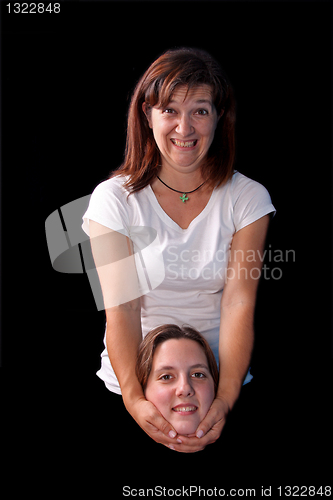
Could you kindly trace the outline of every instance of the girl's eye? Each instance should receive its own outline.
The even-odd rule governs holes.
[[[171,375],[167,374],[168,375],[164,375],[160,377],[160,380],[165,380],[163,381],[170,380],[172,378]]]
[[[200,372],[195,372],[192,376],[195,378],[205,378],[205,374],[204,374]]]
[[[163,113],[167,114],[171,114],[175,112],[174,111],[172,108],[168,108],[164,110]]]

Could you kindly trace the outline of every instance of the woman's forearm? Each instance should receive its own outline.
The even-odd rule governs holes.
[[[250,364],[254,341],[254,329],[253,325],[254,309],[253,304],[247,304],[241,301],[230,305],[221,309],[220,341],[219,346],[219,370],[220,376],[217,396],[226,398],[231,409],[238,398],[242,385]]]
[[[107,324],[106,341],[109,358],[120,385],[125,405],[127,401],[132,400],[135,398],[143,397],[143,392],[136,375],[135,370],[138,348],[142,338],[140,311],[140,299],[115,307],[107,311]]]

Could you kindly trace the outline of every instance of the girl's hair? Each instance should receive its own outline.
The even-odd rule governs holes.
[[[173,324],[166,324],[155,328],[146,335],[140,344],[138,354],[136,365],[136,374],[143,390],[145,390],[152,367],[154,353],[157,346],[170,339],[188,339],[197,342],[203,350],[206,356],[210,373],[211,373],[214,382],[215,396],[217,391],[219,375],[215,357],[208,343],[200,333],[194,329],[188,326],[184,326],[180,327]]]
[[[217,187],[232,177],[235,158],[235,102],[233,90],[227,76],[214,58],[209,54],[201,49],[189,48],[178,48],[167,51],[154,61],[138,82],[132,96],[128,114],[127,134],[124,163],[110,176],[126,175],[130,177],[124,186],[132,193],[137,192],[151,183],[158,174],[161,164],[160,153],[147,119],[142,109],[142,105],[145,101],[149,106],[167,107],[177,86],[186,86],[188,91],[193,88],[205,84],[211,87],[213,100],[219,119],[215,132],[214,138],[209,150],[206,161],[202,169],[202,175],[210,186]]]

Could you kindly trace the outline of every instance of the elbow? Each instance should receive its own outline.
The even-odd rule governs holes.
[[[105,309],[106,311],[106,315],[112,314],[116,312],[137,312],[137,313],[141,311],[141,303],[140,298],[136,298],[136,299],[131,300],[124,303],[117,304],[112,306]]]
[[[221,312],[231,310],[237,309],[238,310],[242,310],[254,313],[256,301],[256,297],[245,295],[235,295],[237,296],[223,297],[222,295],[221,306]]]

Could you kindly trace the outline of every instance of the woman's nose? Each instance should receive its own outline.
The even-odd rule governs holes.
[[[177,133],[184,137],[186,137],[190,135],[194,132],[194,127],[192,126],[191,119],[190,117],[184,114],[179,119],[178,126],[177,124],[176,131]]]
[[[176,390],[176,395],[179,397],[189,397],[194,395],[194,390],[189,379],[186,377],[181,377],[179,380]]]

